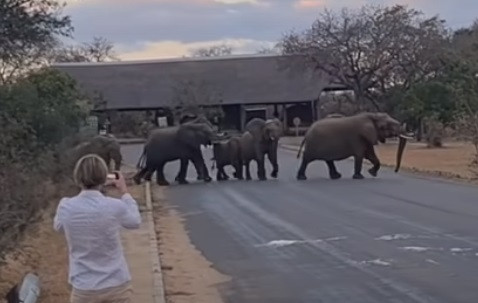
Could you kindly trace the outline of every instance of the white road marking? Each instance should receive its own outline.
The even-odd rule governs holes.
[[[408,239],[412,237],[410,234],[395,234],[393,235],[384,235],[380,237],[376,238],[376,240],[381,240],[386,241],[397,240]]]
[[[409,246],[407,247],[400,247],[401,249],[409,251],[419,252],[423,252],[431,250],[434,250],[434,248],[428,247]]]
[[[255,247],[281,247],[288,246],[296,244],[306,244],[317,243],[327,241],[337,241],[346,239],[348,238],[343,236],[339,236],[337,237],[333,237],[325,239],[300,240],[275,240],[267,242],[267,243],[255,245]]]

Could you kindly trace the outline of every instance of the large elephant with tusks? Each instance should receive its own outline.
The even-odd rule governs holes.
[[[354,157],[354,179],[363,179],[362,170],[362,163],[364,158],[370,161],[374,165],[369,170],[370,175],[376,177],[380,166],[380,162],[375,152],[374,147],[379,142],[384,143],[387,138],[399,137],[399,144],[397,154],[395,173],[399,170],[403,153],[407,140],[412,138],[404,132],[404,130],[399,121],[393,118],[386,113],[379,112],[377,113],[360,113],[352,116],[334,117],[326,118],[313,123],[305,135],[296,158],[300,158],[302,148],[304,148],[301,164],[297,174],[297,180],[306,180],[306,169],[309,163],[316,160],[321,160],[326,162],[329,172],[330,179],[337,179],[341,178],[341,174],[337,171],[334,161],[343,160],[350,157]]]

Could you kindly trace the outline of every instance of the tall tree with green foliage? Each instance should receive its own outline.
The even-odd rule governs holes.
[[[2,0],[0,3],[0,84],[13,81],[15,77],[31,68],[42,64],[46,59],[49,53],[58,43],[60,37],[71,36],[73,29],[71,22],[70,17],[62,14],[63,5],[60,5],[57,1],[49,0]]]

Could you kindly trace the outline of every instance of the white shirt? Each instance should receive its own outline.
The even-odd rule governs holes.
[[[138,229],[141,223],[141,217],[137,203],[130,194],[125,194],[119,199],[107,197],[97,190],[84,190],[76,196],[69,198],[62,198],[58,206],[54,221],[54,229],[64,233],[68,242],[69,254],[69,283],[75,288],[81,290],[96,290],[118,286],[131,280],[130,273],[123,252],[120,236],[121,227],[129,229]]]

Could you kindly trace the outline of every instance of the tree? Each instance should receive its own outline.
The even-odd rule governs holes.
[[[416,83],[431,76],[435,72],[439,54],[447,34],[443,21],[436,16],[424,19],[421,12],[401,5],[386,7],[371,5],[367,5],[358,10],[342,9],[340,13],[335,13],[329,10],[324,10],[310,28],[300,33],[292,32],[284,36],[279,44],[284,54],[302,54],[306,56],[306,64],[325,73],[332,78],[333,82],[354,91],[358,109],[362,110],[371,105],[375,109],[380,110],[383,102],[382,96],[390,89],[396,87],[407,89]]]
[[[86,98],[77,90],[76,83],[72,78],[65,74],[48,68],[43,68],[19,79],[18,82],[7,87],[3,87],[0,91],[0,110],[11,118],[23,124],[32,131],[39,146],[51,146],[60,142],[60,140],[69,135],[76,133],[81,123],[85,118],[90,106],[85,106]]]
[[[52,0],[1,0],[0,6],[0,84],[12,81],[19,75],[24,73],[29,69],[42,65],[45,61],[45,57],[49,50],[57,45],[59,37],[66,36],[70,36],[73,29],[71,25],[71,19],[67,16],[63,16],[61,11],[63,6]]]
[[[204,47],[193,49],[190,51],[192,56],[195,57],[213,57],[231,55],[233,50],[232,46],[230,46],[226,44],[218,44],[220,45],[216,45],[209,47]]]
[[[469,27],[462,28],[455,31],[453,34],[451,43],[457,55],[464,59],[476,62],[478,62],[478,20],[474,20],[476,21]]]
[[[438,127],[439,124],[448,125],[453,122],[456,106],[455,96],[452,88],[441,78],[436,78],[430,81],[418,83],[414,85],[407,91],[394,97],[401,99],[396,108],[396,112],[402,119],[415,127],[419,131],[420,140],[422,135],[423,127],[427,127],[427,142],[431,143],[429,139],[434,136],[428,136],[432,135],[430,130],[433,129],[439,132]],[[441,142],[436,144],[429,144],[435,147],[441,146]]]
[[[57,62],[93,62],[116,61],[120,61],[114,50],[114,44],[105,38],[101,37],[94,37],[92,41],[83,43],[77,46],[70,45],[59,48],[55,51],[53,60]]]

